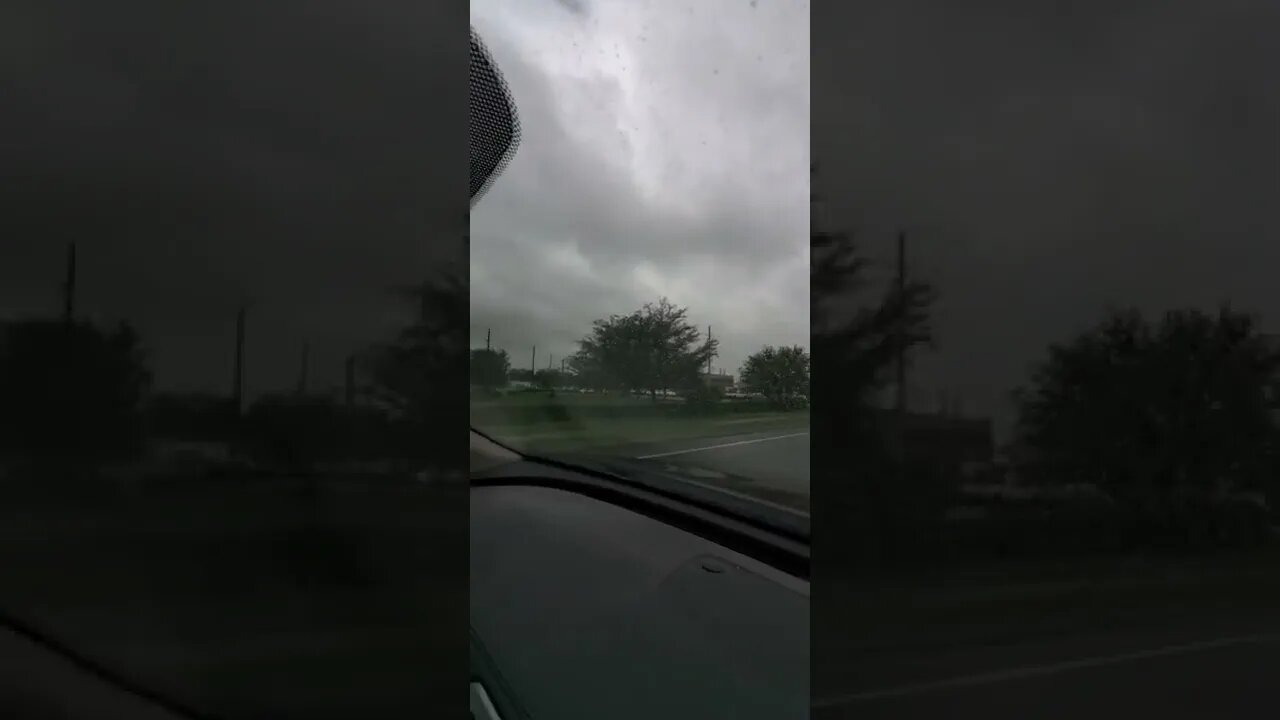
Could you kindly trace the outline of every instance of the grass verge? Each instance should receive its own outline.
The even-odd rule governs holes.
[[[1008,567],[981,574],[938,575],[924,581],[871,585],[847,581],[830,585],[839,599],[830,606],[840,644],[852,652],[868,652],[998,644],[1083,634],[1148,629],[1215,625],[1274,615],[1280,610],[1280,549],[1273,546],[1254,551],[1195,558],[1106,558],[1056,568]]]
[[[808,412],[794,412],[723,416],[626,419],[604,419],[486,427],[480,427],[498,440],[520,450],[547,452],[566,452],[615,448],[672,442],[684,442],[760,432],[794,431],[808,428],[809,416]]]

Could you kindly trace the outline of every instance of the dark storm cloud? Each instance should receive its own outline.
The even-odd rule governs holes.
[[[4,260],[0,265],[0,309],[12,313],[55,308],[65,242],[78,243],[81,309],[88,314],[129,318],[139,325],[152,351],[161,383],[222,388],[229,382],[230,339],[236,305],[251,302],[250,384],[257,390],[288,384],[303,337],[317,345],[317,375],[339,378],[342,354],[386,331],[396,312],[387,287],[423,280],[446,260],[460,258],[463,215],[462,158],[443,155],[458,144],[439,135],[441,125],[461,137],[462,124],[440,117],[441,98],[462,98],[462,13],[430,3],[238,2],[192,5],[137,1],[122,3],[72,2],[8,3],[0,13],[0,93],[6,99],[0,147]],[[458,27],[458,47],[431,41],[427,31],[447,23]],[[456,218],[447,228],[432,218]]]
[[[815,18],[815,27],[840,27],[840,38],[821,32],[815,39],[814,146],[834,215],[862,230],[867,245],[883,259],[891,258],[894,230],[908,229],[913,266],[940,284],[939,348],[922,359],[915,377],[923,406],[940,387],[961,393],[969,410],[1008,417],[1004,393],[1021,381],[1046,344],[1084,326],[1108,303],[1137,305],[1148,310],[1231,299],[1280,323],[1280,297],[1273,280],[1280,249],[1271,239],[1280,223],[1274,198],[1280,185],[1280,94],[1272,77],[1280,57],[1274,38],[1280,27],[1280,8],[1260,2],[1188,3],[1132,2],[1081,7],[1050,3],[982,3],[904,2],[880,5],[875,12],[827,7],[837,17]]]
[[[571,13],[576,15],[583,16],[589,14],[589,8],[585,0],[555,0],[556,3]]]

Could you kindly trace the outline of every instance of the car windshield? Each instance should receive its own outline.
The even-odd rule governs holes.
[[[808,4],[777,0],[669,3],[477,0],[470,5],[472,22],[505,76],[520,115],[521,147],[471,215],[471,423],[499,442],[534,455],[605,460],[616,473],[669,475],[807,509],[809,490],[809,319]]]

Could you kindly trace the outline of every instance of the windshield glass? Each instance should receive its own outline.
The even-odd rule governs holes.
[[[505,444],[532,454],[607,460],[613,470],[638,476],[657,471],[807,508],[809,482],[808,3],[774,1],[669,3],[479,0],[471,4],[471,19],[504,74],[520,114],[522,143],[506,170],[471,213],[471,418],[473,426]]]

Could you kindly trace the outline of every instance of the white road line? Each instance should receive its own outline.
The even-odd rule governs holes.
[[[715,425],[730,425],[777,421],[777,417],[767,417],[755,417],[737,418],[715,421]]]
[[[802,436],[809,435],[808,431],[802,432],[770,437],[739,441],[697,448],[652,454],[648,455],[638,456],[637,459],[651,459],[698,452],[770,441]]]
[[[1047,676],[1077,670],[1202,651],[1225,647],[1272,642],[1276,640],[1276,635],[1250,635],[1171,645],[1141,651],[1069,661],[1039,666],[1031,666],[888,688],[813,700],[812,707],[818,708],[831,707],[865,701],[897,698],[943,690],[1012,681]]]

